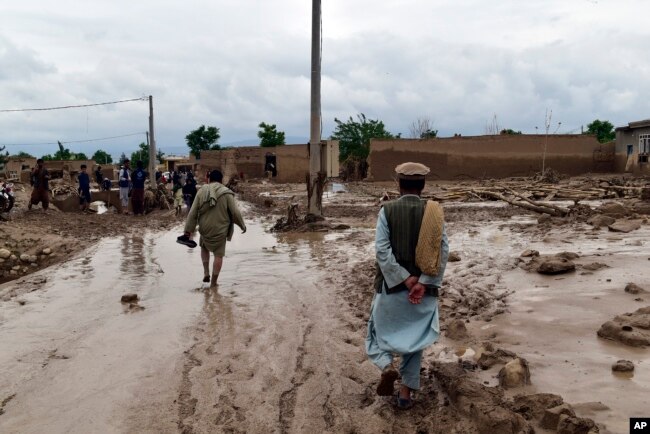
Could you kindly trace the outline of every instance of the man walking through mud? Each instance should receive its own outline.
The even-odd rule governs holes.
[[[231,240],[234,230],[234,223],[242,229],[242,233],[246,233],[246,226],[234,197],[234,193],[222,184],[223,174],[218,170],[212,170],[209,176],[209,184],[202,186],[198,192],[190,210],[184,230],[184,236],[178,238],[180,243],[187,244],[198,223],[200,236],[201,257],[204,270],[204,277],[203,282],[210,282],[211,287],[216,287],[225,252],[226,242]],[[214,260],[211,277],[209,267],[210,251],[214,256]]]
[[[43,159],[37,159],[37,166],[33,169],[30,180],[33,190],[28,207],[31,211],[32,206],[41,202],[44,210],[47,210],[49,206],[49,182],[50,176],[48,170],[44,167],[44,163]]]
[[[123,167],[119,171],[119,178],[118,182],[119,188],[119,196],[121,204],[121,212],[124,214],[128,214],[128,205],[130,193],[131,185],[131,181],[130,162],[128,158],[123,161]]]
[[[401,376],[401,385],[395,401],[398,408],[407,409],[413,406],[412,392],[420,389],[420,370],[423,350],[433,344],[439,337],[438,290],[441,286],[449,252],[442,210],[439,204],[419,198],[425,185],[425,177],[431,170],[420,163],[403,163],[395,168],[399,184],[400,198],[385,204],[378,214],[376,237],[377,272],[374,285],[375,293],[371,308],[366,341],[366,351],[371,361],[382,370],[377,392],[380,396],[393,396],[395,379]],[[393,354],[400,354],[399,374],[393,363]]]

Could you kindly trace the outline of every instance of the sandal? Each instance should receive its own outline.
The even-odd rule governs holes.
[[[209,283],[210,281],[210,275],[206,275],[205,277],[204,275],[203,282],[205,283]]]
[[[394,367],[390,364],[384,368],[381,375],[381,379],[379,384],[377,387],[377,394],[380,396],[392,396],[394,393],[394,381],[398,378],[398,374]]]
[[[177,238],[177,243],[182,244],[186,246],[191,248],[195,248],[198,244],[193,240],[192,240],[186,235],[182,235],[178,237]]]

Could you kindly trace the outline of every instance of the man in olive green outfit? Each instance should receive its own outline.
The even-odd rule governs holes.
[[[196,196],[189,213],[185,227],[185,235],[190,237],[198,223],[200,236],[201,257],[204,269],[204,277],[203,282],[210,282],[212,287],[217,286],[217,281],[222,265],[226,242],[231,240],[234,230],[234,223],[242,229],[242,233],[246,233],[246,226],[236,203],[233,192],[222,184],[223,174],[218,170],[213,170],[209,176],[210,183],[201,187]],[[214,256],[214,260],[211,279],[209,267],[210,251]]]

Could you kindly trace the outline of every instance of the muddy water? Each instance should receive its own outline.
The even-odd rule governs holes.
[[[379,373],[367,362],[363,349],[363,325],[342,307],[334,292],[323,284],[328,254],[322,246],[345,234],[269,235],[258,222],[250,222],[246,235],[237,234],[228,247],[218,291],[201,289],[200,252],[175,244],[175,232],[106,240],[73,261],[42,273],[48,280],[40,289],[21,297],[22,305],[15,300],[0,304],[0,402],[6,400],[0,419],[0,432],[18,433],[63,432],[307,432],[338,431],[375,432],[386,425],[383,403],[376,402],[370,387]],[[122,294],[137,292],[143,311],[120,304]]]
[[[596,332],[602,324],[615,316],[650,304],[648,294],[640,294],[644,301],[635,301],[636,296],[624,292],[625,283],[633,282],[650,289],[650,277],[646,271],[650,254],[649,227],[624,235],[584,227],[578,232],[562,228],[554,228],[548,233],[535,236],[512,230],[512,226],[535,225],[532,221],[519,217],[505,224],[483,226],[480,230],[456,234],[450,242],[467,257],[498,258],[502,263],[516,257],[525,249],[535,249],[544,254],[572,251],[580,254],[577,264],[603,263],[609,267],[593,272],[579,269],[574,273],[557,276],[547,276],[526,272],[518,268],[504,267],[499,281],[503,288],[516,291],[508,298],[510,314],[497,316],[490,322],[473,322],[471,328],[476,335],[489,339],[495,332],[498,344],[523,356],[531,363],[532,383],[529,392],[547,392],[561,394],[566,401],[576,405],[579,414],[605,424],[612,433],[628,432],[628,417],[646,415],[650,406],[650,350],[634,348],[598,338]],[[619,359],[632,360],[637,367],[632,377],[613,374],[610,366]],[[495,383],[493,370],[483,373],[485,380]]]

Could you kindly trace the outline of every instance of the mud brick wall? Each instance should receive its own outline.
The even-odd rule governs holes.
[[[541,172],[543,151],[546,138],[542,135],[500,135],[496,136],[461,137],[441,138],[423,140],[411,139],[372,139],[370,147],[368,180],[387,181],[394,179],[394,169],[397,164],[408,161],[417,161],[431,168],[430,179],[451,179],[466,178],[475,179],[526,176]],[[593,135],[549,135],[546,156],[546,167],[568,175],[577,175],[592,172],[612,172],[614,168],[614,145],[601,145]]]
[[[231,177],[237,174],[243,173],[246,179],[259,178],[264,177],[265,157],[267,152],[275,153],[278,173],[275,179],[279,182],[304,182],[305,176],[309,169],[308,145],[285,145],[273,148],[249,147],[239,147],[232,149],[216,151],[201,151],[201,158],[196,161],[199,165],[198,174],[203,177],[207,170],[220,169],[224,174],[224,182],[228,182]]]

